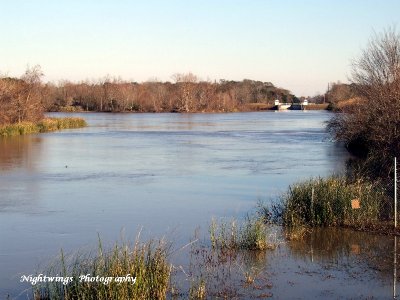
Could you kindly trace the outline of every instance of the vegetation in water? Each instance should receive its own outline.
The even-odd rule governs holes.
[[[10,125],[6,125],[0,126],[0,136],[6,137],[9,136],[21,135],[35,133],[40,133],[54,131],[63,129],[78,128],[88,126],[85,120],[81,118],[68,117],[66,118],[45,118],[40,121],[36,122],[28,122],[28,121],[17,123]]]
[[[75,255],[67,258],[61,251],[61,257],[44,273],[48,276],[55,276],[71,279],[67,282],[63,281],[55,282],[43,282],[34,287],[33,296],[34,300],[60,299],[58,300],[109,299],[165,299],[171,297],[177,299],[206,299],[212,297],[232,298],[237,296],[245,290],[247,294],[262,295],[270,286],[269,280],[262,276],[265,267],[266,249],[275,249],[276,241],[271,229],[261,217],[248,217],[237,226],[238,222],[233,220],[229,223],[212,221],[210,228],[210,236],[211,248],[209,243],[203,244],[197,238],[184,247],[190,245],[190,259],[187,271],[181,266],[173,266],[170,262],[172,244],[162,240],[143,243],[137,240],[133,246],[125,244],[117,245],[110,251],[105,251],[99,238],[97,254]],[[185,279],[177,282],[178,278]]]
[[[51,267],[45,275],[50,276],[61,276],[65,278],[73,278],[66,285],[61,282],[49,282],[38,285],[34,292],[34,300],[61,300],[134,299],[142,300],[153,299],[166,299],[170,278],[171,266],[168,261],[169,245],[163,241],[152,241],[143,243],[137,240],[133,246],[125,245],[115,245],[112,251],[105,253],[100,240],[97,255],[75,256],[68,261],[61,252],[60,262]]]
[[[280,219],[281,223],[286,227],[317,226],[350,226],[358,228],[368,226],[374,223],[391,219],[393,215],[392,199],[387,196],[387,190],[385,186],[377,182],[373,183],[361,180],[351,181],[345,177],[341,176],[332,176],[325,178],[313,178],[290,186],[287,192],[283,195],[278,203],[273,205],[273,213],[270,208],[261,205],[260,212],[267,216],[273,215],[276,219]]]
[[[240,223],[235,220],[228,222],[221,221],[217,222],[214,218],[209,228],[211,244],[213,248],[220,248],[250,250],[261,250],[272,249],[275,247],[275,243],[270,239],[272,235],[268,226],[263,218],[253,217],[252,218],[248,216],[245,221]]]

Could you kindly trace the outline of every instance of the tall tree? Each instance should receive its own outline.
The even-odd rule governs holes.
[[[359,59],[354,60],[352,67],[352,82],[362,99],[357,108],[352,112],[338,115],[330,121],[328,128],[333,132],[336,138],[345,142],[349,150],[366,158],[364,168],[369,175],[387,177],[391,176],[392,168],[392,158],[400,155],[400,36],[395,28],[389,28],[379,35],[375,33]]]

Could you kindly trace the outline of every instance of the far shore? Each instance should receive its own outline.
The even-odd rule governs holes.
[[[59,107],[56,109],[48,112],[74,113],[96,113],[100,112],[105,113],[229,113],[252,112],[269,111],[273,111],[277,110],[275,105],[264,103],[251,103],[238,108],[231,110],[210,110],[190,111],[186,112],[178,111],[151,111],[131,110],[115,111],[105,110],[101,111],[95,110],[86,110],[79,106],[69,106]],[[304,110],[329,110],[329,103],[320,104],[316,104],[312,103],[304,106]]]

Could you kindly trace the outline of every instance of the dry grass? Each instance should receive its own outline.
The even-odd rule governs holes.
[[[63,129],[78,128],[88,126],[85,120],[81,118],[46,118],[36,123],[28,122],[24,122],[8,125],[0,126],[0,136],[7,137],[12,136],[29,134],[34,133],[40,133],[54,131]]]

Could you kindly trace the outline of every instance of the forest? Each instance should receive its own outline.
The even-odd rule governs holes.
[[[43,75],[40,66],[29,67],[20,78],[12,78],[4,76],[0,78],[0,124],[11,124],[23,121],[36,121],[42,118],[45,111],[72,111],[121,112],[228,112],[252,110],[251,104],[259,104],[272,105],[275,99],[279,99],[284,102],[295,102],[299,100],[289,90],[276,87],[270,82],[264,82],[245,79],[241,81],[235,81],[221,80],[212,82],[202,80],[192,73],[172,75],[173,82],[150,81],[141,83],[125,81],[117,78],[106,77],[92,82],[87,81],[77,82],[63,81],[57,84],[51,83],[43,83],[41,79]]]

